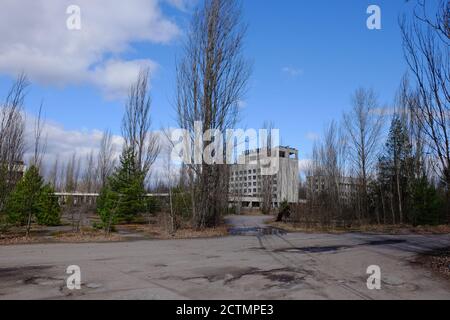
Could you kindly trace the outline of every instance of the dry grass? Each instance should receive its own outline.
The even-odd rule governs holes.
[[[125,240],[120,235],[116,234],[105,235],[104,231],[96,231],[90,230],[92,231],[82,231],[79,233],[60,233],[55,235],[54,238],[55,241],[63,243],[79,243],[100,242],[119,242]]]
[[[447,249],[442,249],[431,252],[432,253],[425,254],[419,257],[416,262],[425,267],[430,269],[434,272],[444,277],[450,281],[450,248],[445,248]]]
[[[165,240],[170,239],[186,239],[209,238],[213,238],[225,236],[228,234],[228,230],[226,226],[219,226],[219,227],[201,230],[197,230],[187,226],[184,226],[179,229],[173,234],[168,232],[168,228],[161,224],[152,224],[140,225],[133,224],[129,225],[125,225],[117,226],[117,229],[123,232],[141,234],[144,238],[149,239]]]
[[[223,237],[228,235],[228,228],[225,226],[219,226],[219,227],[202,230],[195,230],[191,228],[187,229],[181,229],[176,232],[175,235],[171,236],[169,234],[169,238],[176,239],[184,239],[207,238],[212,238]]]
[[[59,232],[49,235],[35,234],[31,233],[29,237],[24,236],[23,233],[11,232],[0,235],[0,245],[12,245],[27,244],[50,243],[78,243],[101,242],[116,242],[121,241],[124,239],[115,233],[107,236],[101,231],[86,229],[78,233],[74,232]]]

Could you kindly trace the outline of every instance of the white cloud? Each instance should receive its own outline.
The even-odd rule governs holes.
[[[320,135],[314,132],[309,132],[306,134],[306,138],[309,140],[314,142],[320,139]]]
[[[94,69],[91,75],[91,81],[103,90],[107,97],[112,98],[116,98],[124,95],[129,88],[130,84],[136,80],[136,76],[142,67],[147,67],[152,75],[157,70],[158,66],[157,64],[151,61],[147,60],[123,61],[117,60],[108,60],[105,64]]]
[[[301,75],[303,74],[303,70],[298,68],[290,67],[287,66],[282,68],[282,71],[292,77],[296,77]]]
[[[2,0],[0,16],[0,73],[14,75],[20,72],[26,72],[31,80],[44,84],[57,85],[88,83],[98,86],[109,95],[117,95],[129,85],[130,78],[136,75],[140,65],[149,65],[155,70],[156,63],[150,60],[121,60],[119,55],[132,50],[132,44],[137,42],[168,43],[180,34],[179,27],[161,12],[159,0],[77,0],[76,4],[81,8],[81,30],[69,31],[66,26],[67,15],[66,10],[69,5],[74,4],[72,0]],[[123,71],[123,77],[118,76]]]
[[[166,0],[169,4],[178,9],[183,11],[187,11],[191,9],[197,4],[198,0]]]
[[[46,120],[44,124],[42,135],[43,144],[45,142],[44,158],[43,159],[44,167],[48,169],[51,164],[57,159],[61,163],[66,163],[75,153],[78,158],[84,160],[91,152],[98,153],[103,132],[99,130],[67,130],[62,125]],[[24,157],[27,161],[32,158],[33,152],[34,138],[35,118],[27,113],[26,118],[27,119],[25,136],[26,148],[26,152]],[[121,136],[113,135],[113,143],[116,159],[120,154],[123,141]]]
[[[92,151],[94,156],[98,155],[103,134],[102,130],[69,130],[65,128],[60,124],[45,120],[42,136],[42,141],[45,142],[45,148],[43,156],[43,174],[48,176],[56,159],[58,160],[60,169],[68,163],[74,155],[80,161],[81,173],[86,166],[87,158]],[[161,152],[151,171],[149,183],[152,185],[156,179],[162,179],[164,182],[167,177],[167,157],[168,151],[172,146],[163,132],[159,131],[155,131],[151,133],[158,136],[159,142],[161,146]],[[25,163],[29,163],[33,156],[35,117],[30,114],[26,114],[26,130],[25,134],[26,152],[24,156]],[[113,135],[112,140],[114,151],[114,159],[117,164],[121,154],[124,141],[121,135]],[[178,164],[172,163],[172,173],[176,174],[179,167]]]

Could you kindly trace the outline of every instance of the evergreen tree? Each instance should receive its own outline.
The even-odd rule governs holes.
[[[144,179],[144,175],[136,164],[136,158],[132,150],[125,148],[120,159],[120,164],[113,174],[108,180],[107,186],[103,189],[97,206],[97,210],[102,219],[104,225],[112,220],[114,224],[119,217],[129,222],[138,214],[146,210]]]
[[[8,198],[6,206],[6,211],[8,215],[9,222],[18,225],[27,225],[27,235],[29,232],[32,220],[35,218],[39,224],[46,225],[57,225],[60,221],[60,209],[56,198],[53,197],[53,189],[49,186],[44,184],[37,167],[31,166],[26,172],[23,178],[19,182]]]
[[[54,196],[54,191],[53,187],[49,184],[47,184],[42,187],[40,194],[39,203],[39,210],[36,214],[37,222],[41,225],[52,226],[56,226],[60,224],[60,215],[61,209],[59,205],[57,197]]]
[[[10,222],[19,225],[27,225],[31,222],[32,216],[41,210],[39,204],[41,190],[43,186],[43,181],[36,167],[32,166],[26,172],[22,180],[20,180],[7,200],[6,209]]]
[[[429,184],[429,183],[425,177],[417,180],[413,183],[411,190],[411,198],[410,215],[412,224],[416,226],[419,225],[437,225],[442,222],[441,211],[442,213],[443,202],[438,193],[435,187]]]
[[[105,231],[109,233],[112,227],[117,223],[118,217],[118,206],[120,197],[117,193],[113,192],[108,184],[103,187],[97,200],[97,212],[99,215],[102,222],[102,226]]]
[[[392,213],[392,222],[395,223],[395,216],[398,215],[400,224],[405,222],[408,202],[408,191],[412,181],[413,163],[412,149],[407,128],[403,119],[399,115],[394,115],[383,155],[379,161],[379,174],[378,179],[381,187],[385,193],[385,198],[387,195],[386,203],[388,203]]]

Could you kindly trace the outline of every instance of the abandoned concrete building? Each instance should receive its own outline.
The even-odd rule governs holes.
[[[299,183],[298,150],[288,147],[277,147],[271,152],[277,167],[274,174],[270,175],[266,175],[263,167],[263,163],[262,159],[267,157],[262,155],[261,150],[248,151],[241,155],[237,164],[231,166],[230,179],[230,205],[250,209],[256,209],[260,208],[263,198],[268,196],[263,194],[265,192],[271,192],[272,206],[277,208],[283,202],[294,203],[298,203]],[[270,187],[271,191],[264,188],[263,184],[268,178],[270,181]]]
[[[324,175],[319,175],[315,176],[308,176],[306,179],[307,199],[311,200],[319,196],[324,192],[327,192],[333,186],[337,187],[337,190],[340,201],[349,202],[356,197],[359,190],[360,185],[361,185],[358,179],[350,177],[340,177],[333,179]]]
[[[11,181],[16,182],[22,179],[25,173],[26,169],[26,167],[23,161],[15,161],[13,164],[9,165],[5,165],[8,174],[6,177],[8,182],[10,179]]]

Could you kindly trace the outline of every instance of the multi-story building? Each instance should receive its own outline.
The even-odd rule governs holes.
[[[311,176],[307,177],[307,198],[310,200],[321,193],[325,192],[331,188],[331,183],[336,184],[332,178],[322,175],[315,176]],[[354,198],[357,193],[359,189],[360,184],[358,179],[350,177],[337,177],[337,183],[338,191],[340,200],[345,202],[350,201]]]
[[[26,167],[23,161],[15,161],[13,164],[9,165],[5,165],[8,174],[6,177],[8,182],[9,180],[13,183],[14,183],[20,180],[24,176],[26,169]]]
[[[239,206],[245,208],[259,208],[264,198],[268,196],[271,197],[272,206],[277,207],[284,201],[291,203],[298,203],[299,179],[298,154],[298,150],[288,147],[277,147],[272,150],[271,158],[273,167],[270,174],[268,174],[264,164],[264,160],[268,156],[262,155],[261,150],[248,151],[241,155],[237,164],[231,166],[230,183],[230,204]]]

